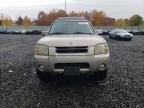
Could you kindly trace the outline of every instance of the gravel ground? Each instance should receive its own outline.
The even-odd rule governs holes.
[[[89,77],[67,78],[63,77],[63,78],[56,77],[50,80],[45,83],[40,82],[35,73],[34,64],[34,57],[33,52],[34,46],[36,42],[42,36],[18,35],[0,35],[0,108],[58,108],[56,107],[63,108],[144,108],[144,36],[137,36],[131,41],[125,41],[109,40],[107,36],[103,36],[108,42],[110,48],[111,54],[108,77],[105,81],[99,83]]]

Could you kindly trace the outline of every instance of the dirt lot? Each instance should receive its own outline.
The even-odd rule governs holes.
[[[137,36],[131,41],[125,41],[109,40],[107,36],[103,36],[108,42],[110,48],[111,54],[108,77],[107,77],[106,81],[100,82],[99,83],[89,77],[85,78],[80,77],[67,79],[66,77],[60,78],[57,77],[52,79],[45,83],[40,82],[36,75],[34,67],[34,46],[36,42],[42,36],[18,35],[0,35],[0,108],[57,108],[55,107],[63,108],[144,108],[144,36]]]

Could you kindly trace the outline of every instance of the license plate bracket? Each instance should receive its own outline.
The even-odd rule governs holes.
[[[75,75],[73,76],[77,75],[76,76],[79,75],[80,75],[80,67],[64,67],[64,75],[68,76],[72,76]]]

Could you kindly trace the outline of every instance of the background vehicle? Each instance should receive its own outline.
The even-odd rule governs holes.
[[[8,29],[0,29],[0,34],[10,34],[10,30]]]
[[[109,33],[109,38],[112,39],[118,39],[131,40],[133,38],[133,34],[129,33],[128,32],[128,31],[121,29],[115,29],[110,32]]]
[[[42,80],[46,75],[44,74],[54,74],[71,75],[90,74],[95,74],[98,80],[102,80],[106,78],[108,69],[109,51],[107,43],[104,38],[100,37],[101,36],[96,35],[94,30],[90,23],[83,17],[61,17],[63,18],[58,18],[53,24],[50,29],[48,36],[46,36],[42,38],[37,42],[35,52],[36,69],[38,77]]]
[[[95,30],[98,35],[108,35],[109,34],[109,30],[105,29],[97,29]]]
[[[44,30],[42,32],[42,36],[47,36],[49,31],[49,29]]]
[[[41,30],[32,30],[31,33],[33,35],[41,35],[42,34]]]
[[[21,32],[21,34],[26,34],[27,30],[26,29],[22,29]]]

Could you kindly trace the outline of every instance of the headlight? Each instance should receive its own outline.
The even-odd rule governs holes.
[[[48,56],[49,52],[49,50],[47,46],[43,45],[36,45],[35,50],[35,54],[37,55],[41,55]]]
[[[95,55],[104,54],[108,54],[109,52],[108,45],[104,43],[100,44],[95,45],[94,52],[95,50]]]

